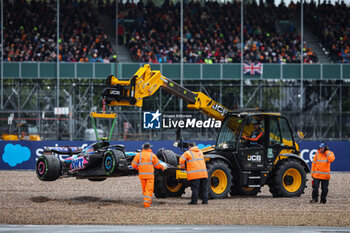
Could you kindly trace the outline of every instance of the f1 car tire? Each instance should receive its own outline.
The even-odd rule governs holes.
[[[168,150],[161,148],[157,153],[157,157],[161,160],[175,167],[179,164],[178,163],[176,155],[172,150]]]
[[[36,174],[39,179],[43,181],[54,181],[58,179],[60,177],[61,173],[61,163],[59,159],[56,156],[52,155],[43,155],[38,158],[38,159],[36,163]]]
[[[106,151],[104,155],[102,161],[102,166],[106,174],[107,175],[108,175],[112,174],[115,169],[116,163],[116,157],[114,153],[116,152],[112,151]]]

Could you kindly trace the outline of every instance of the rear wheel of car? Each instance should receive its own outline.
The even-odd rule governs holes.
[[[56,156],[52,155],[43,155],[38,158],[38,159],[36,163],[36,172],[37,176],[40,180],[47,181],[54,181],[58,179],[61,174],[61,163],[59,159]]]
[[[116,157],[114,153],[116,153],[116,151],[106,151],[104,155],[102,161],[102,166],[107,176],[113,173],[115,169],[116,165]]]
[[[161,160],[175,167],[179,164],[178,163],[176,155],[172,150],[160,149],[157,153],[157,157]]]

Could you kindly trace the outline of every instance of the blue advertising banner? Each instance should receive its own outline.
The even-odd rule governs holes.
[[[92,143],[91,141],[40,141],[36,142],[24,141],[0,141],[0,170],[21,169],[35,169],[36,158],[37,159],[45,147],[64,146],[72,146],[85,147]],[[326,142],[330,148],[330,150],[334,152],[336,158],[331,167],[331,171],[350,171],[350,153],[347,151],[350,147],[350,141],[331,141]],[[301,156],[308,164],[311,168],[311,161],[317,151],[318,145],[321,143],[318,141],[302,141],[300,144],[301,152]],[[150,143],[153,145],[152,150],[156,153],[160,148],[164,148],[172,150],[179,154],[183,153],[179,149],[173,146],[173,141],[154,141]],[[110,144],[121,144],[125,145],[127,151],[134,151],[141,148],[144,141],[115,141]],[[201,148],[213,144],[213,141],[196,141],[197,145]],[[60,156],[60,159],[64,159],[66,156]]]

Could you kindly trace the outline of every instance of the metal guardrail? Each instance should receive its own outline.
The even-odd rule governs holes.
[[[114,74],[117,69],[117,77],[121,79],[128,79],[145,63],[121,63],[117,64],[113,63],[65,63],[63,62],[59,64],[59,73],[61,79],[104,79],[110,74]],[[241,65],[236,63],[226,64],[191,64],[185,63],[183,66],[183,80],[239,80],[241,76]],[[56,71],[57,67],[56,63],[18,62],[3,62],[3,74],[5,79],[56,79],[58,75]],[[335,80],[350,79],[350,64],[303,64],[303,80]],[[301,80],[301,64],[277,64],[265,63],[263,67],[262,75],[243,75],[244,79],[289,80]],[[181,64],[177,63],[175,64],[151,64],[152,70],[160,70],[163,75],[175,80],[180,79]]]

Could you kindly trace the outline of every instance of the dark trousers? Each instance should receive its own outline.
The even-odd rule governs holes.
[[[203,178],[199,179],[191,180],[190,182],[192,193],[191,202],[193,203],[197,203],[199,194],[199,192],[203,203],[207,203],[208,201],[208,179],[206,178]]]
[[[327,200],[326,199],[328,192],[328,190],[329,180],[325,180],[319,179],[314,178],[312,188],[313,188],[312,195],[312,199],[316,201],[318,201],[319,193],[319,186],[321,182],[321,191],[322,189],[321,198],[321,203],[326,203]]]

